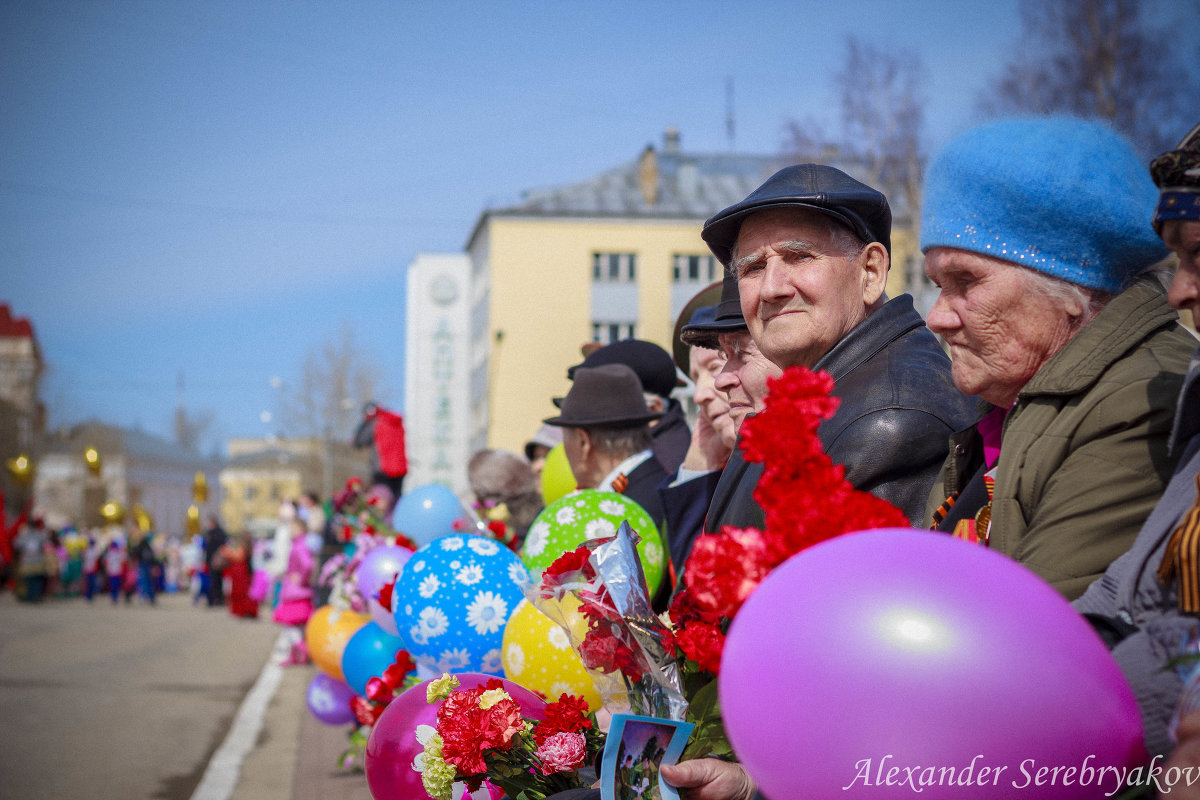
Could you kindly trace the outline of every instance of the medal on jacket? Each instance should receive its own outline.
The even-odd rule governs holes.
[[[960,519],[955,525],[953,536],[975,544],[980,544],[986,547],[990,545],[990,530],[996,466],[983,475],[984,484],[987,492],[988,500],[975,514],[973,518]]]
[[[1192,614],[1200,613],[1200,473],[1197,478],[1197,500],[1183,516],[1180,524],[1172,534],[1166,546],[1163,559],[1157,573],[1160,582],[1166,586],[1175,580],[1178,609],[1182,612]]]

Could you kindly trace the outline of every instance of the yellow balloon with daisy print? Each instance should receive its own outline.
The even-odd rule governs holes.
[[[562,555],[586,541],[614,536],[621,522],[627,520],[639,539],[636,549],[641,560],[651,599],[655,595],[664,577],[667,556],[661,535],[649,514],[634,500],[614,492],[585,489],[568,495],[546,506],[538,515],[528,530],[519,554],[535,583],[540,580],[542,571]]]
[[[602,706],[601,698],[579,656],[572,646],[571,637],[560,625],[526,600],[521,600],[505,627],[501,652],[505,674],[512,681],[528,689],[541,693],[550,701],[556,701],[563,692],[582,697],[594,712]],[[559,603],[559,610],[577,639],[581,639],[587,628],[586,620],[579,611],[579,601],[572,597],[568,597]]]

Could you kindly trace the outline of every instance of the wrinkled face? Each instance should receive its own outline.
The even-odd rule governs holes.
[[[729,414],[729,404],[724,394],[715,389],[715,379],[724,364],[724,357],[718,350],[695,346],[690,349],[689,360],[689,373],[694,385],[694,399],[702,414],[706,417],[724,444],[730,448],[735,444],[736,432],[733,421]]]
[[[1025,268],[1002,260],[952,248],[935,247],[926,252],[925,273],[941,291],[927,318],[928,328],[943,337],[951,351],[953,381],[964,394],[975,395],[999,407],[1010,407],[1022,387],[1068,341],[1076,328],[1072,320],[1083,315],[1083,307],[1064,307],[1062,302],[1035,290]]]
[[[833,243],[828,222],[818,213],[792,209],[771,209],[751,215],[740,228],[730,269],[737,278],[742,310],[750,332],[762,353],[779,366],[811,366],[868,315],[868,308],[882,292],[882,280],[876,288],[864,265],[867,248],[856,257],[847,257]],[[882,278],[887,278],[884,264]]]
[[[1163,241],[1178,256],[1179,264],[1168,293],[1168,300],[1173,307],[1180,311],[1187,310],[1191,312],[1194,325],[1200,324],[1200,221],[1186,220],[1167,221],[1163,226]]]
[[[762,410],[767,393],[767,380],[780,374],[783,370],[762,354],[748,332],[736,332],[719,334],[720,349],[725,360],[722,368],[715,381],[717,388],[729,397],[729,415],[738,430],[749,413]]]
[[[592,478],[595,471],[592,459],[585,456],[584,449],[584,432],[581,428],[563,427],[563,441],[564,451],[578,486],[582,488],[595,488],[599,483],[600,476],[596,476],[593,483]]]

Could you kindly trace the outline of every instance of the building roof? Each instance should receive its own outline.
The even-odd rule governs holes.
[[[0,337],[27,338],[33,338],[33,328],[28,318],[13,317],[8,303],[0,303]]]
[[[199,469],[203,468],[216,469],[221,465],[219,459],[202,455],[172,442],[138,430],[130,430],[94,421],[88,421],[48,436],[45,442],[45,451],[49,453],[73,453],[87,446],[97,447],[103,457],[107,454],[121,454],[140,460]]]
[[[510,215],[685,218],[703,220],[743,198],[788,161],[784,157],[729,153],[719,154],[688,153],[680,150],[678,134],[668,131],[661,151],[648,144],[638,158],[581,182],[526,191],[518,204],[488,210],[485,214]]]
[[[518,203],[485,209],[468,238],[468,247],[488,216],[514,216],[673,219],[693,219],[701,222],[727,207],[741,201],[781,168],[798,162],[795,156],[730,153],[692,153],[681,150],[679,133],[667,130],[661,150],[648,144],[638,158],[580,182],[524,191]],[[835,152],[825,154],[823,161],[860,180],[864,180],[862,164],[850,163]],[[889,196],[894,219],[904,219],[903,198]]]

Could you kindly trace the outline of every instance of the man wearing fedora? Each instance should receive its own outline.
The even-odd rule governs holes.
[[[578,366],[573,372],[573,385],[561,403],[559,415],[544,420],[545,424],[563,428],[564,451],[579,487],[615,491],[625,495],[643,507],[661,530],[664,512],[656,489],[667,477],[667,473],[655,457],[651,448],[650,422],[660,418],[662,413],[648,410],[639,378],[631,367],[616,362],[593,367]]]
[[[636,339],[624,339],[599,348],[587,355],[584,361],[568,369],[568,378],[574,379],[577,369],[616,363],[629,366],[639,379],[647,407],[651,412],[662,412],[651,426],[651,450],[666,472],[673,473],[683,461],[691,442],[691,434],[685,413],[679,401],[672,397],[672,391],[683,382],[678,380],[675,362],[667,350],[652,342]]]

